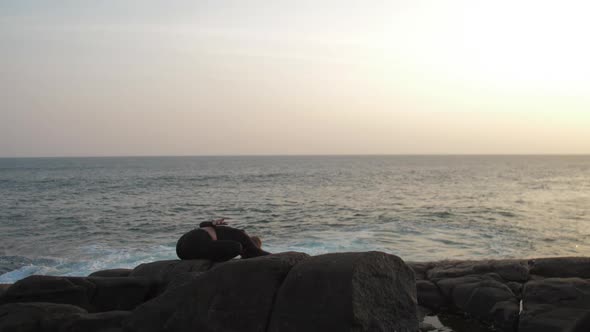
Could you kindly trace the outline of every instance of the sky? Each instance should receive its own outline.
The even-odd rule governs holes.
[[[49,156],[351,154],[590,154],[590,45],[587,41],[590,6],[586,1],[473,0],[305,1],[214,0],[208,1],[96,0],[48,1],[0,0],[0,157]]]

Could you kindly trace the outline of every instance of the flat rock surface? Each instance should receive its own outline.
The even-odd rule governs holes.
[[[51,331],[56,331],[61,323],[77,315],[86,313],[86,310],[72,305],[65,304],[43,303],[13,303],[0,305],[0,331],[5,332],[28,332]]]
[[[523,292],[523,311],[520,318],[519,331],[524,332],[565,332],[590,313],[590,281],[578,278],[551,278],[547,279],[528,282],[525,286]]]
[[[531,274],[548,278],[581,278],[590,279],[590,257],[561,257],[559,258],[549,258],[533,259],[528,262]]]
[[[160,284],[156,281],[144,278],[130,277],[66,277],[44,276],[31,276],[17,282],[5,291],[0,298],[0,304],[24,302],[43,302],[74,305],[85,309],[91,312],[118,310],[129,310],[155,296]]]
[[[130,275],[133,270],[131,269],[125,269],[121,268],[119,269],[110,269],[98,271],[94,272],[89,275],[89,277],[126,277]]]
[[[161,280],[165,282],[168,282],[175,278],[177,275],[192,272],[203,272],[209,270],[213,265],[211,261],[207,260],[168,260],[164,261],[157,261],[155,262],[142,264],[138,266],[131,272],[130,276],[137,277],[147,277]]]
[[[90,300],[94,294],[96,286],[84,278],[46,276],[31,276],[18,281],[8,288],[0,298],[0,304],[24,302],[43,302],[74,305],[89,310],[93,310]]]
[[[104,332],[122,329],[122,324],[123,320],[130,316],[131,312],[127,311],[107,311],[109,312],[95,313],[88,313],[90,314],[83,313],[71,316],[59,324],[58,332]]]
[[[484,274],[495,273],[501,277],[506,281],[516,281],[523,282],[529,280],[529,267],[526,261],[522,260],[485,260],[481,261],[452,261],[435,263],[433,267],[426,272],[426,275],[429,280],[435,280],[447,278],[454,278],[472,275],[480,275]]]

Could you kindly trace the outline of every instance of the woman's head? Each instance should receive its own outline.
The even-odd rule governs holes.
[[[261,239],[257,236],[252,236],[250,237],[255,244],[258,248],[261,248],[262,244],[262,243]]]

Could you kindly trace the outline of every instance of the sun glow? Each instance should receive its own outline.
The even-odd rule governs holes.
[[[484,83],[495,89],[545,92],[549,91],[560,94],[579,95],[590,91],[590,44],[585,41],[590,25],[587,15],[590,10],[590,4],[580,1],[465,1],[451,7],[447,1],[435,4],[430,3],[424,8],[415,8],[421,14],[407,16],[392,24],[386,33],[390,46],[389,52],[397,56],[401,54],[407,61],[414,62],[416,66],[426,66],[428,73],[436,73],[451,79]],[[392,42],[402,40],[401,48]]]

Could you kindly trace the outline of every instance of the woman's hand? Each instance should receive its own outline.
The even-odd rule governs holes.
[[[211,221],[212,225],[217,226],[222,225],[226,225],[229,223],[225,222],[225,218],[221,218],[219,219],[218,219]]]

